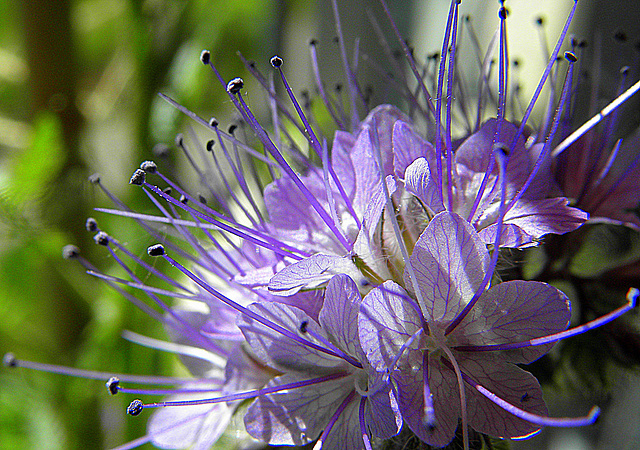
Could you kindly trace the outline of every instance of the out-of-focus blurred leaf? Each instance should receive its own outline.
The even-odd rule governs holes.
[[[571,274],[584,278],[592,278],[612,269],[628,264],[640,259],[640,233],[628,227],[609,225],[595,225],[589,230],[580,249],[570,262],[569,267]]]
[[[6,189],[6,193],[9,200],[16,205],[23,205],[31,201],[40,199],[50,192],[49,187],[64,163],[64,147],[62,139],[62,131],[58,117],[52,113],[42,111],[34,121],[34,125],[31,144],[27,150],[15,154],[10,181]]]

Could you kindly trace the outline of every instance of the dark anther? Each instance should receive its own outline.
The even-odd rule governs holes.
[[[468,15],[467,14],[464,18],[464,21],[468,23],[471,22],[471,17]]]
[[[512,64],[513,64],[514,67],[518,67],[520,64],[520,60],[518,59],[514,59]]]
[[[227,85],[227,86],[226,90],[230,93],[234,95],[238,93],[243,87],[244,85],[243,79],[238,77],[231,80]]]
[[[120,380],[116,377],[111,377],[105,384],[111,395],[115,395],[118,393],[119,385]]]
[[[536,19],[536,23],[539,25],[543,25],[544,21],[544,18],[541,16],[540,16]]]
[[[80,250],[77,246],[70,244],[65,246],[64,246],[62,250],[62,255],[64,259],[73,259],[79,256],[80,252]]]
[[[314,46],[315,46],[319,43],[318,42],[315,38],[309,41],[309,45]]]
[[[203,204],[204,205],[206,205],[207,201],[205,197],[201,194],[197,193],[199,202]]]
[[[85,226],[88,232],[94,232],[98,231],[98,226],[97,221],[93,218],[89,217],[86,221]]]
[[[499,9],[499,18],[504,19],[506,19],[509,13],[509,10],[505,7],[504,6]]]
[[[156,157],[162,158],[167,157],[170,152],[170,147],[167,145],[163,143],[158,143],[153,147],[152,151],[153,155],[158,156]]]
[[[624,66],[620,69],[620,73],[623,75],[627,75],[630,69],[629,66]]]
[[[109,242],[109,238],[107,234],[104,232],[100,231],[94,236],[94,240],[96,244],[104,246],[107,246]]]
[[[212,140],[209,140],[206,144],[206,150],[211,152],[212,151],[215,144],[215,142],[212,138]]]
[[[366,287],[370,285],[372,283],[367,279],[365,278],[360,281],[361,288],[362,287]]]
[[[206,65],[208,65],[210,61],[210,55],[211,57],[210,51],[206,50],[203,50],[201,53],[200,58],[201,62]]]
[[[135,399],[137,400],[132,401],[128,407],[127,408],[127,414],[128,414],[132,416],[136,416],[140,414],[144,408],[143,407],[143,403],[139,400]]]
[[[628,38],[627,39],[627,34],[622,30],[617,30],[614,34],[614,36],[613,36],[616,41],[622,42],[626,42]]]
[[[174,141],[176,146],[178,147],[182,147],[183,145],[184,138],[182,133],[178,133],[176,136]]]
[[[332,40],[333,42],[337,44],[338,43],[340,42],[339,39],[338,35],[337,37],[336,35]]]
[[[180,202],[184,204],[188,203],[188,198],[183,194],[182,193],[179,199]]]
[[[283,62],[283,61],[278,55],[274,56],[270,59],[270,63],[274,68],[278,68],[282,66]]]
[[[578,48],[586,48],[588,45],[587,41],[583,39],[584,40],[579,41],[578,46]]]
[[[219,123],[217,119],[212,117],[209,121],[209,125],[212,127],[217,127]]]
[[[493,148],[495,152],[501,154],[503,157],[507,157],[509,154],[509,147],[503,143],[499,142],[495,144]]]
[[[435,417],[434,420],[430,421],[425,420],[424,423],[424,424],[428,429],[430,431],[434,431],[437,427],[437,423],[436,425]]]
[[[304,320],[306,321],[302,321],[299,330],[300,328],[300,332],[304,334],[305,333],[307,332],[308,322],[308,321]]]
[[[254,60],[249,60],[248,62],[248,66],[253,69],[255,68],[256,64]]]
[[[88,181],[93,184],[99,184],[100,182],[100,176],[98,173],[94,173],[88,177]]]
[[[165,254],[165,250],[162,244],[156,244],[149,247],[148,246],[147,252],[149,256],[155,256],[153,257],[162,256]]]
[[[233,124],[229,126],[228,133],[232,135],[233,135],[238,126],[235,124]]]
[[[17,360],[14,354],[9,352],[4,355],[3,360],[3,365],[7,367],[17,367]]]
[[[168,195],[171,195],[172,191],[172,189],[170,186],[165,188],[161,191],[164,193]]]
[[[567,52],[564,53],[564,56],[566,60],[572,63],[574,63],[578,60],[577,59],[576,55],[572,52],[567,51]]]
[[[138,185],[142,185],[145,181],[146,174],[145,174],[144,170],[140,169],[136,169],[136,171],[135,171],[130,179],[129,184]]]
[[[336,83],[335,86],[335,91],[339,93],[340,91],[341,93],[342,87],[343,87],[341,83]]]
[[[150,173],[152,174],[157,172],[157,166],[155,162],[151,161],[145,161],[140,165],[140,169],[144,170],[146,173]]]

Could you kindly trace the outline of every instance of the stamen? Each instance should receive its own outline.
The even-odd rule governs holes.
[[[112,377],[107,381],[106,386],[112,396],[120,392],[127,394],[146,395],[172,395],[179,394],[202,393],[206,393],[219,392],[222,386],[224,381],[220,380],[219,387],[213,388],[204,388],[200,389],[196,388],[161,389],[135,389],[125,388],[120,386],[120,380],[116,377]]]
[[[458,351],[470,351],[474,352],[479,351],[490,351],[509,350],[547,344],[578,335],[602,326],[616,319],[630,310],[636,307],[638,298],[640,295],[640,291],[635,288],[630,288],[627,294],[627,304],[614,310],[607,314],[585,324],[554,334],[521,342],[498,344],[494,344],[475,346],[459,346],[454,349]]]
[[[575,427],[591,425],[595,422],[600,412],[599,408],[595,406],[590,410],[587,416],[572,418],[553,418],[539,415],[525,411],[506,401],[484,387],[462,372],[461,374],[464,381],[474,388],[484,396],[497,405],[513,415],[536,425],[544,426],[565,427]],[[449,362],[443,359],[445,365],[450,366]]]
[[[519,128],[512,142],[509,147],[510,151],[513,151],[515,145],[520,137],[523,133],[531,113],[538,98],[555,62],[565,38],[577,7],[578,0],[574,0],[574,4],[566,20],[558,40],[545,69],[524,114]]]
[[[143,179],[139,179],[139,175],[134,175],[134,177],[138,177],[137,182],[149,189],[172,204],[181,208],[199,218],[205,221],[216,225],[216,227],[250,242],[258,246],[269,249],[283,256],[287,256],[296,259],[303,259],[294,253],[299,253],[308,256],[302,251],[278,241],[266,234],[242,225],[231,221],[213,210],[207,208],[207,212],[211,212],[214,216],[226,221],[233,223],[232,227],[210,216],[204,214],[166,194],[157,187],[148,183]],[[258,236],[274,243],[265,242],[253,237],[252,235]],[[253,235],[246,234],[245,231]],[[174,222],[170,219],[169,223]],[[139,168],[138,170],[144,174]]]
[[[336,411],[330,420],[327,426],[323,431],[320,437],[315,445],[314,444],[313,450],[321,450],[333,427],[346,407],[353,399],[357,391],[352,390],[350,394],[345,398]]]
[[[334,352],[300,337],[283,327],[265,318],[230,299],[214,289],[207,283],[166,254],[164,248],[161,244],[157,244],[148,248],[148,254],[151,256],[161,256],[172,265],[213,296],[224,303],[250,318],[275,331],[301,344],[332,356],[340,358],[340,356]]]
[[[220,131],[220,134],[227,140],[234,143],[236,145],[243,151],[264,163],[270,166],[276,166],[278,165],[264,155],[256,151],[248,145],[238,140],[232,135]],[[167,95],[159,93],[159,96],[181,112],[207,128],[215,132],[215,126],[188,109],[184,107]]]
[[[139,213],[108,209],[106,208],[95,208],[95,210],[115,215],[133,218],[138,220],[199,228],[204,228],[218,230],[221,228],[218,224],[224,224],[211,218],[204,219],[210,223],[202,223],[181,219],[156,216]],[[267,248],[281,255],[299,260],[312,255],[308,253],[280,242],[280,245],[285,249],[299,254],[285,252],[281,249],[269,246],[265,243],[251,241],[258,246]],[[156,193],[160,192],[160,196],[171,203],[179,206],[180,203],[158,188],[151,185],[146,186]],[[263,235],[255,230],[248,229],[248,231],[252,231],[257,235],[261,237]],[[201,214],[194,210],[199,218],[204,218]],[[233,233],[244,239],[244,234],[238,235],[237,233]],[[189,206],[184,210],[191,212]],[[167,242],[162,244],[169,246]],[[264,234],[265,237],[269,236]]]
[[[640,90],[640,79],[637,82],[599,112],[566,138],[552,151],[551,155],[554,159],[556,157],[593,127],[610,114]]]
[[[302,121],[304,128],[304,133],[310,144],[318,156],[322,156],[322,149],[320,143],[304,113],[290,87],[282,69],[283,60],[278,56],[273,56],[270,61],[271,65],[278,70],[283,84],[298,115]]]
[[[205,348],[213,350],[214,352],[224,354],[219,345],[211,340],[199,330],[195,328],[183,318],[177,314],[173,309],[166,305],[160,298],[150,291],[144,291],[154,303],[160,307],[163,311],[177,322],[176,324],[170,322],[166,322],[180,333],[197,342]],[[103,232],[99,232],[95,238],[97,243],[106,247],[114,259],[128,274],[135,282],[142,283],[135,274],[113,250],[109,244],[110,240],[109,236]]]
[[[360,430],[365,450],[373,450],[371,444],[368,431],[367,432],[365,421],[365,409],[367,397],[361,396],[359,404],[359,422]]]
[[[309,47],[310,49],[311,63],[315,78],[316,86],[326,108],[330,115],[341,130],[345,131],[346,127],[343,119],[339,117],[333,105],[329,100],[320,76],[317,54],[316,41],[312,40]]]
[[[316,211],[325,223],[333,233],[335,237],[349,253],[352,249],[352,245],[346,239],[342,230],[338,229],[315,197],[307,188],[283,157],[279,150],[275,146],[268,136],[266,132],[255,118],[246,104],[241,94],[237,92],[236,96],[233,96],[234,103],[238,109],[256,133],[269,152],[276,160],[280,166],[287,174]]]
[[[425,350],[423,353],[423,387],[424,409],[424,414],[423,421],[424,425],[428,427],[429,430],[433,430],[436,426],[435,410],[433,404],[433,397],[430,390],[429,381],[429,369],[428,364],[429,352]]]
[[[355,76],[349,64],[345,48],[340,17],[336,0],[332,0],[332,5],[338,39],[342,61],[348,88],[350,102],[351,116],[351,129],[356,130],[359,124],[359,120],[356,102],[356,83]]]
[[[507,207],[506,212],[510,211],[520,199],[530,185],[545,161],[552,144],[555,135],[559,126],[563,107],[565,105],[566,99],[569,95],[572,82],[573,70],[576,56],[569,52],[566,52],[572,56],[568,56],[569,66],[565,79],[561,97],[558,104],[558,110],[554,116],[550,131],[540,153],[532,170],[524,184],[518,191]]]
[[[106,280],[107,284],[119,293],[142,311],[160,323],[166,323],[165,318],[147,305],[123,289],[112,281]],[[98,269],[80,255],[80,251],[75,245],[68,245],[63,248],[63,257],[66,259],[75,259],[86,269],[88,273],[99,273]]]
[[[452,31],[452,22],[457,15],[457,5],[455,0],[452,0],[450,5],[442,48],[440,64],[438,74],[436,96],[435,125],[436,131],[435,140],[435,144],[437,168],[437,181],[440,191],[440,197],[444,199],[444,182],[441,157],[448,152],[446,148],[444,154],[441,146],[443,145],[441,119],[442,121],[442,96],[445,74],[446,55],[449,47],[449,42]],[[450,171],[450,162],[447,158],[447,170]]]
[[[114,377],[126,382],[140,384],[171,385],[198,382],[208,382],[213,383],[219,381],[214,378],[202,378],[201,379],[169,377],[136,375],[79,369],[56,365],[17,359],[13,353],[6,353],[3,358],[3,364],[8,367],[15,368],[22,368],[80,378],[104,381]]]
[[[386,15],[397,39],[403,50],[404,54],[417,82],[421,89],[430,111],[434,119],[437,117],[434,105],[433,106],[432,97],[429,93],[427,87],[425,86],[423,78],[418,69],[411,51],[402,37],[396,24],[392,17],[388,6],[385,0],[380,0]],[[439,128],[439,123],[436,124]]]
[[[198,175],[199,180],[202,185],[206,186],[215,198],[217,202],[224,210],[230,217],[232,214],[228,204],[225,198],[219,195],[213,187],[209,183],[206,176],[193,159],[189,151],[184,143],[184,137],[179,133],[176,137],[176,146],[182,150],[192,168]],[[139,167],[147,173],[157,174],[157,167],[153,161],[148,161]],[[146,163],[151,163],[154,171],[149,171],[142,166]],[[198,142],[197,138],[193,138],[194,142]]]
[[[387,185],[385,177],[384,168],[380,144],[378,140],[377,125],[375,117],[373,122],[374,138],[373,145],[380,175],[381,183],[386,200],[386,206],[385,208],[389,215],[399,249],[400,249],[405,266],[409,273],[414,291],[419,305],[425,304],[422,295],[417,279],[415,271],[410,261],[410,259],[396,216],[395,209]]]
[[[195,400],[175,401],[171,401],[148,404],[144,404],[139,400],[134,400],[127,409],[127,413],[135,416],[140,414],[143,409],[160,407],[189,406],[201,405],[250,399],[263,395],[289,390],[321,383],[345,377],[349,375],[347,372],[339,372],[321,377],[259,389],[236,393],[216,398],[210,398]]]
[[[387,376],[390,376],[391,371],[393,371],[397,365],[400,359],[404,353],[421,334],[426,333],[424,329],[420,328],[405,341],[401,346],[397,354],[392,362],[387,369]]]
[[[451,123],[452,117],[452,106],[454,79],[455,55],[457,42],[458,22],[458,7],[459,1],[456,1],[451,32],[451,43],[450,47],[447,77],[447,90],[446,133],[446,151],[447,165],[448,209],[453,210],[453,181],[452,183],[453,169],[452,158],[453,152]]]
[[[506,167],[508,155],[506,153],[506,147],[503,143],[502,145],[496,145],[494,149],[494,153],[499,169],[499,178],[501,189],[501,193],[498,218],[497,221],[493,252],[491,260],[484,277],[480,285],[469,302],[464,308],[448,326],[445,331],[445,336],[452,332],[468,314],[475,305],[480,297],[485,291],[494,273],[497,264],[504,218],[506,212],[505,208],[506,186]]]

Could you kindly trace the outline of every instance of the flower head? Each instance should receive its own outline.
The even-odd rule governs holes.
[[[101,211],[135,220],[157,243],[148,248],[148,256],[159,259],[152,265],[91,222],[87,224],[95,239],[128,274],[127,281],[98,272],[72,248],[66,252],[166,326],[171,341],[160,341],[128,333],[128,340],[181,355],[193,377],[187,380],[122,376],[108,382],[109,392],[169,396],[161,402],[133,401],[127,412],[137,416],[147,409],[162,408],[150,418],[148,435],[124,447],[149,441],[164,448],[212,446],[245,402],[244,425],[248,435],[266,445],[304,445],[315,441],[318,448],[371,450],[375,442],[397,435],[404,422],[423,442],[442,447],[452,440],[461,418],[464,448],[468,448],[468,426],[495,437],[526,437],[544,426],[579,426],[594,423],[598,409],[581,418],[549,418],[537,378],[517,366],[535,361],[560,340],[584,332],[615,319],[633,307],[639,292],[629,291],[628,304],[589,323],[567,330],[571,310],[567,296],[547,283],[516,279],[502,283],[496,266],[502,247],[522,248],[538,244],[547,233],[570,233],[587,220],[587,214],[556,195],[551,183],[550,155],[569,89],[575,55],[567,54],[567,79],[548,129],[539,130],[540,143],[526,125],[543,84],[554,67],[574,9],[550,58],[537,91],[519,124],[506,120],[507,91],[506,8],[499,7],[497,115],[481,123],[486,80],[481,86],[477,125],[458,138],[452,132],[454,94],[459,87],[455,68],[459,1],[451,1],[433,98],[410,51],[402,41],[410,68],[416,74],[417,90],[400,87],[412,115],[388,104],[370,109],[355,78],[355,63],[348,61],[339,24],[338,31],[351,107],[347,114],[337,99],[328,96],[318,75],[318,93],[338,129],[329,140],[318,132],[308,108],[301,107],[286,79],[283,60],[276,56],[270,60],[296,113],[277,97],[267,77],[250,67],[272,101],[274,132],[267,131],[247,104],[243,79],[225,80],[205,50],[199,58],[210,68],[262,149],[258,149],[220,128],[216,120],[206,121],[165,95],[161,97],[210,130],[216,137],[204,147],[213,155],[212,174],[226,185],[224,196],[211,189],[216,204],[208,204],[204,196],[190,193],[152,162],[145,161],[129,180],[152,201],[156,213],[135,213],[106,190],[117,207]],[[123,255],[167,285],[158,289],[135,273]],[[176,390],[131,389],[121,384],[139,382],[176,384]],[[122,289],[123,284],[146,295],[153,308]],[[302,149],[288,133],[295,128],[308,144]],[[193,162],[188,145],[181,135],[175,142]],[[10,365],[30,365],[11,358]],[[195,169],[207,185],[205,171]],[[359,108],[368,112],[360,122]],[[231,171],[221,169],[222,158]],[[178,240],[167,239],[168,229]]]

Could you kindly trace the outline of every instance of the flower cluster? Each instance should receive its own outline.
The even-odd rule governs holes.
[[[570,93],[574,53],[566,52],[567,77],[547,133],[538,136],[525,126],[539,90],[519,123],[506,120],[506,8],[500,8],[497,114],[455,140],[452,132],[453,98],[458,89],[454,71],[459,2],[452,1],[433,98],[403,40],[410,68],[416,72],[418,89],[400,89],[412,116],[389,104],[369,109],[349,61],[343,56],[352,108],[348,110],[326,92],[318,75],[318,94],[338,127],[330,144],[316,129],[308,108],[300,105],[288,85],[279,56],[271,60],[294,107],[294,115],[255,67],[249,66],[272,100],[276,130],[271,134],[260,124],[245,101],[243,79],[224,80],[204,50],[200,60],[212,70],[264,152],[222,130],[216,120],[204,120],[166,96],[162,97],[212,131],[216,139],[206,144],[217,169],[210,173],[196,167],[203,180],[210,176],[220,179],[229,190],[224,196],[212,189],[213,205],[182,188],[149,160],[133,173],[130,183],[141,188],[158,209],[156,214],[134,212],[109,193],[118,208],[100,210],[135,220],[158,242],[147,249],[150,256],[164,259],[167,264],[153,264],[137,257],[90,218],[86,226],[132,278],[128,281],[97,272],[72,246],[64,250],[167,326],[173,342],[160,342],[131,334],[131,340],[180,354],[195,378],[187,380],[117,376],[107,382],[110,392],[171,396],[157,404],[134,400],[127,411],[133,416],[155,407],[146,436],[120,448],[130,448],[149,441],[162,448],[209,448],[222,434],[235,414],[243,413],[246,431],[253,439],[268,445],[304,445],[316,441],[316,449],[371,449],[407,428],[424,442],[440,448],[451,442],[460,426],[465,449],[469,447],[468,427],[490,436],[515,439],[532,435],[544,426],[580,426],[594,423],[599,409],[577,418],[549,418],[538,380],[520,367],[547,354],[556,342],[612,321],[634,306],[639,292],[631,289],[627,304],[593,321],[569,329],[570,303],[565,293],[546,283],[516,279],[503,281],[497,267],[502,249],[522,249],[538,245],[545,235],[571,233],[588,220],[588,214],[557,193],[552,160],[562,110]],[[126,255],[168,285],[165,289],[151,286],[136,276],[119,255]],[[571,15],[541,80],[540,89],[555,66]],[[175,390],[130,389],[122,383],[178,384]],[[159,313],[121,288],[122,284],[140,290],[163,312]],[[309,148],[299,148],[289,134],[293,126],[306,138]],[[30,363],[7,357],[7,364],[29,367]],[[188,154],[192,151],[181,136],[175,143]],[[178,243],[165,238],[167,228],[182,239]],[[429,125],[422,131],[416,113]],[[218,157],[231,169],[223,172]],[[370,110],[361,121],[357,111]]]

